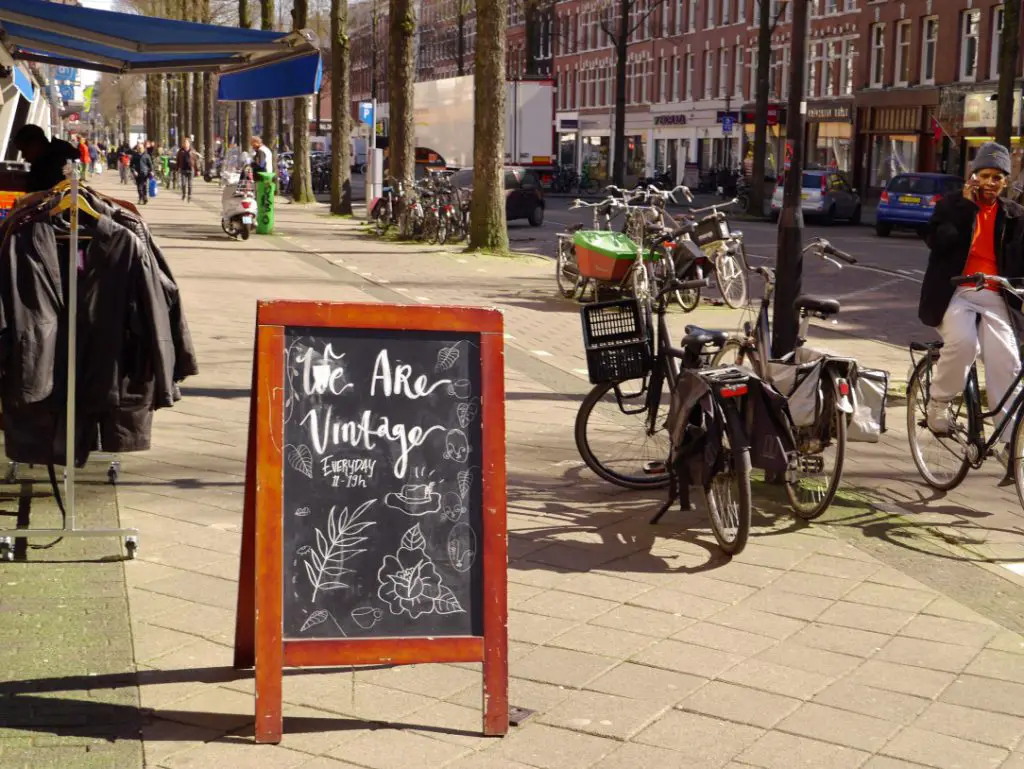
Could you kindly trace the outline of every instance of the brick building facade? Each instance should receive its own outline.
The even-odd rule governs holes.
[[[877,189],[902,170],[960,170],[983,139],[994,132],[996,86],[1002,11],[1001,0],[810,0],[807,66],[805,161],[841,169],[862,189]],[[667,168],[678,181],[694,182],[699,172],[723,165],[737,168],[752,157],[759,0],[634,0],[627,65],[626,165],[632,175]],[[557,85],[555,130],[559,161],[606,176],[611,166],[615,60],[611,40],[601,27],[600,5],[587,0],[559,0],[539,11],[529,39],[521,2],[509,8],[508,77],[550,73]],[[784,165],[786,108],[792,53],[791,9],[788,2],[769,0],[774,23],[770,69],[769,170],[774,172]],[[459,0],[422,0],[418,68],[421,79],[455,75]],[[370,33],[353,29],[353,99],[369,97]],[[475,30],[471,10],[467,13],[464,70],[471,73]],[[385,46],[378,43],[378,98],[386,102]],[[377,32],[386,42],[386,3],[375,0],[384,10]]]

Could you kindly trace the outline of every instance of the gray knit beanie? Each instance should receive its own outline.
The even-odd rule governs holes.
[[[1007,148],[995,142],[989,142],[981,146],[972,164],[972,174],[985,169],[996,169],[1002,171],[1005,175],[1010,175],[1012,170],[1010,154]]]

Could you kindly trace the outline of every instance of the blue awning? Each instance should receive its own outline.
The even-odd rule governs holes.
[[[320,58],[316,36],[310,31],[286,33],[202,24],[53,3],[42,0],[0,0],[0,27],[3,43],[15,59],[115,73],[138,73],[211,72],[221,74],[232,83],[256,79],[262,81],[263,89],[247,88],[249,101],[314,94],[319,88]]]
[[[224,75],[219,78],[218,93],[218,101],[248,101],[294,97],[292,83],[313,83],[313,89],[310,93],[318,92],[322,81],[322,61],[319,53],[313,53],[306,56],[248,70]],[[268,76],[268,70],[272,72],[273,76]]]
[[[35,89],[31,79],[23,70],[20,66],[16,66],[13,71],[13,81],[16,88],[28,102],[34,101]]]

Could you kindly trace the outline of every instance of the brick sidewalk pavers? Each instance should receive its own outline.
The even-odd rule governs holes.
[[[218,233],[216,190],[202,185],[191,208],[160,197],[146,211],[181,283],[203,374],[184,383],[185,400],[157,416],[152,452],[126,457],[118,498],[123,523],[143,530],[138,560],[125,564],[141,701],[146,765],[166,769],[218,767],[536,769],[864,767],[1024,768],[1024,638],[839,538],[829,526],[800,526],[770,506],[758,516],[750,546],[732,562],[721,558],[701,517],[671,512],[657,528],[646,524],[662,497],[608,487],[582,468],[571,435],[584,369],[575,310],[554,298],[550,262],[470,256],[359,240],[355,223],[327,219],[320,209],[279,208],[278,225],[285,236],[231,244]],[[478,665],[444,665],[372,670],[305,671],[285,676],[285,738],[280,746],[252,745],[252,674],[230,669],[255,299],[266,297],[369,301],[404,297],[409,301],[495,305],[505,311],[509,335],[507,390],[509,479],[511,702],[537,713],[503,740],[480,738],[480,681]],[[694,319],[711,326],[726,314],[712,308]]]

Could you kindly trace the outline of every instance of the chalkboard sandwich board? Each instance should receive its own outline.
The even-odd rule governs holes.
[[[507,568],[502,315],[495,310],[469,308],[272,301],[258,304],[234,666],[256,668],[256,742],[279,742],[282,734],[281,683],[283,667],[453,662],[483,662],[485,735],[507,732]]]

